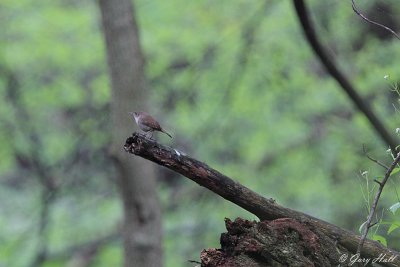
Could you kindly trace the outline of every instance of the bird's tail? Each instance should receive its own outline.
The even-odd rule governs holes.
[[[161,129],[161,133],[162,132],[166,134],[171,138],[173,137],[167,132],[163,129]]]

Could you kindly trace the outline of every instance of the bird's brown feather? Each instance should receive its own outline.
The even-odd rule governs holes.
[[[154,129],[155,130],[161,131],[162,129],[159,123],[150,115],[146,113],[147,116],[143,117],[141,121],[142,125],[143,123],[144,125]]]

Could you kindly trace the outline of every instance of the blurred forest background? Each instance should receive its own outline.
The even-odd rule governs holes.
[[[363,152],[363,144],[371,155],[383,162],[391,162],[387,147],[320,64],[306,42],[290,1],[202,0],[195,1],[175,0],[136,0],[134,4],[142,49],[145,55],[149,110],[174,137],[171,142],[165,135],[157,135],[158,141],[172,146],[206,163],[266,197],[271,197],[284,206],[296,209],[354,231],[365,221],[369,198],[374,185],[373,179],[383,175],[383,169],[367,159]],[[0,266],[35,266],[35,261],[42,256],[40,266],[77,266],[80,258],[90,258],[86,266],[121,266],[123,262],[122,243],[119,233],[123,215],[121,200],[115,180],[115,169],[109,155],[110,140],[112,135],[110,102],[111,94],[106,52],[98,3],[94,1],[60,0],[0,0],[0,140]],[[390,33],[365,22],[353,12],[350,1],[335,0],[319,1],[307,1],[318,34],[343,71],[394,135],[399,122],[397,108],[398,98],[391,88],[400,75],[399,41]],[[157,187],[162,207],[163,243],[165,267],[193,266],[186,260],[198,260],[201,249],[219,246],[219,234],[225,230],[223,217],[257,219],[250,214],[171,171],[159,168]],[[372,18],[396,30],[400,30],[400,6],[397,0],[366,0],[359,3],[359,8]],[[384,192],[378,216],[386,221],[396,221],[396,217],[387,209],[398,200],[398,176],[394,178]],[[384,224],[376,232],[386,238],[390,247],[400,249],[399,234],[395,231],[388,235]],[[125,120],[132,130],[125,133],[127,137],[138,128],[127,113]],[[125,140],[120,140],[122,151]]]

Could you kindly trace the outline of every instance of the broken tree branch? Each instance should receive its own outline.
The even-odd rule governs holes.
[[[254,214],[261,220],[273,220],[281,218],[290,218],[310,226],[320,235],[336,240],[338,245],[342,246],[352,252],[356,253],[360,237],[356,235],[352,232],[338,227],[334,225],[306,214],[278,205],[273,199],[264,197],[226,176],[213,169],[206,164],[188,156],[184,153],[178,150],[159,144],[155,140],[147,139],[143,134],[134,133],[131,137],[127,138],[124,149],[128,152],[149,160],[179,173],[237,205]],[[393,261],[388,263],[381,263],[387,266],[400,266],[400,253],[385,247],[378,242],[369,240],[365,240],[364,247],[361,253],[363,257],[370,258],[376,258],[384,254],[394,256]]]

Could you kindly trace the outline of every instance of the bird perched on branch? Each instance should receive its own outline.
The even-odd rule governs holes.
[[[172,136],[164,130],[156,120],[150,115],[148,113],[139,111],[140,112],[130,112],[128,113],[134,116],[135,121],[139,127],[142,131],[146,132],[146,137],[148,132],[152,132],[150,138],[152,138],[154,131],[158,131],[162,132],[166,134],[171,138],[172,138]]]

